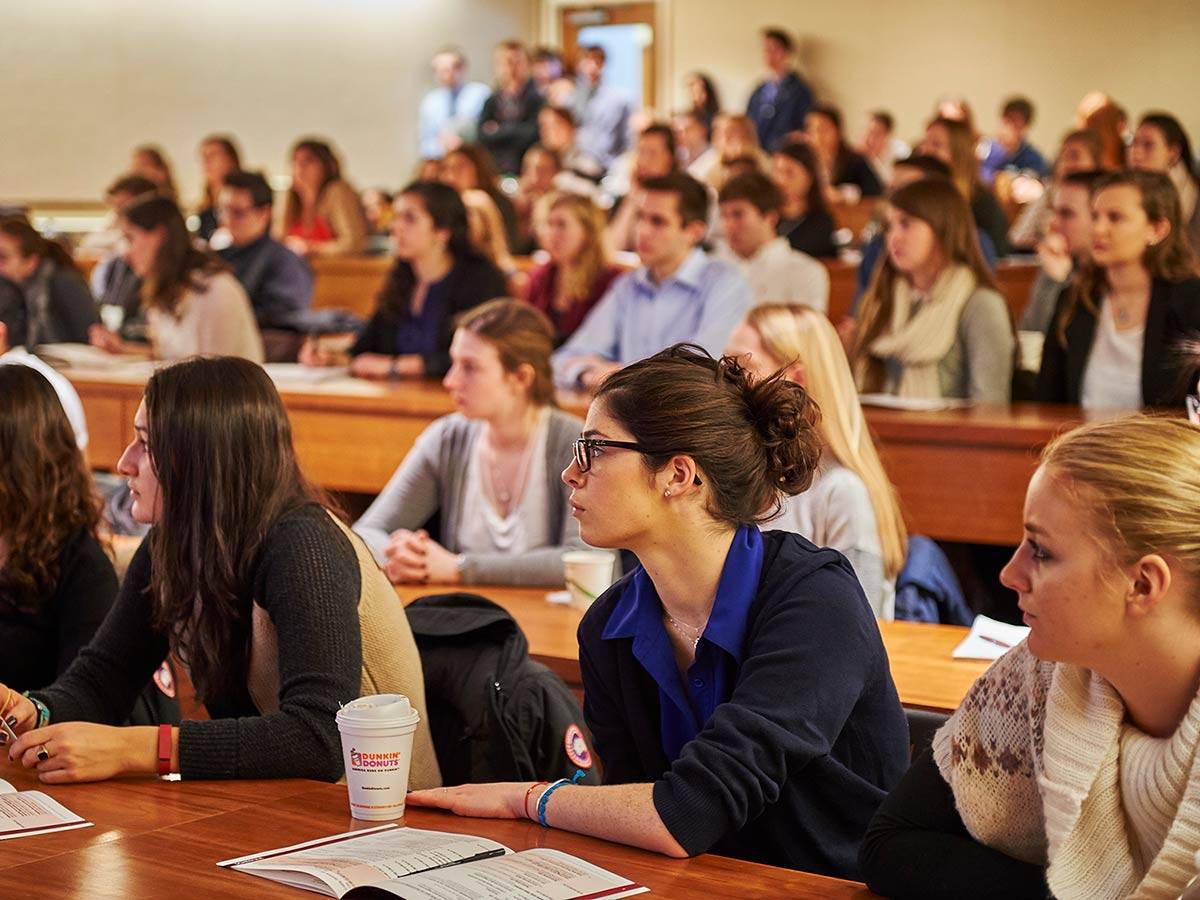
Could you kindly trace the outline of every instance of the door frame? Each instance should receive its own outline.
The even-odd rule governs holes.
[[[539,24],[536,43],[557,47],[562,47],[561,12],[564,7],[615,7],[650,2],[655,6],[654,39],[655,92],[654,103],[655,118],[660,119],[668,117],[673,107],[675,73],[672,63],[673,58],[671,29],[673,0],[587,0],[539,0]]]

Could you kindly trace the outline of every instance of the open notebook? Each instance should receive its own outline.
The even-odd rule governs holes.
[[[92,824],[73,813],[42,792],[38,791],[17,792],[13,786],[6,781],[0,779],[0,841],[66,830],[88,827]]]
[[[337,898],[401,898],[407,900],[537,900],[611,900],[645,892],[649,889],[570,855],[546,848],[517,852],[486,838],[389,825],[341,834],[221,862],[217,865]]]

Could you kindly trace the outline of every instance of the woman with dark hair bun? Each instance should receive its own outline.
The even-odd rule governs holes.
[[[0,366],[0,647],[0,680],[19,691],[43,687],[64,671],[93,636],[111,606],[118,588],[112,565],[97,539],[100,513],[91,478],[70,423],[54,388],[36,369],[18,364]]]
[[[781,375],[753,380],[732,356],[717,360],[693,345],[678,345],[609,375],[599,388],[564,476],[582,539],[592,546],[630,549],[642,563],[596,600],[578,628],[586,715],[604,771],[604,786],[507,784],[471,785],[410,795],[412,804],[442,806],[464,815],[534,818],[549,825],[680,857],[708,852],[841,877],[854,877],[858,844],[873,813],[907,766],[908,731],[870,607],[846,558],[789,532],[759,532],[785,495],[796,495],[810,485],[821,451],[817,409],[801,387]]]
[[[339,705],[364,693],[405,693],[420,714],[411,775],[421,787],[441,783],[426,716],[420,659],[403,610],[365,545],[327,508],[329,502],[300,475],[286,410],[267,373],[257,364],[233,357],[195,358],[158,370],[150,379],[133,423],[134,437],[117,465],[130,484],[133,519],[152,527],[132,559],[114,606],[90,644],[54,683],[25,697],[0,684],[0,715],[11,716],[20,739],[6,750],[9,759],[38,770],[42,782],[60,783],[178,772],[185,778],[311,778],[335,781],[343,775],[343,757],[334,717]],[[211,719],[185,721],[178,727],[116,727],[127,718],[140,690],[168,653],[183,661]]]
[[[442,377],[450,367],[449,350],[454,331],[454,322],[457,315],[486,301],[507,294],[506,277],[477,251],[471,242],[466,208],[457,192],[450,186],[434,181],[414,181],[406,187],[395,199],[391,233],[396,261],[380,293],[376,310],[351,350],[351,373],[359,377],[381,379],[404,377]],[[299,361],[311,366],[333,365],[336,357],[306,344]]]

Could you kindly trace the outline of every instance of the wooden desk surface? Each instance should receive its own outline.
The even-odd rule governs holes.
[[[901,702],[904,706],[948,713],[956,708],[973,682],[990,665],[984,661],[952,659],[951,652],[969,631],[962,627],[903,622],[880,622],[880,628]],[[583,611],[572,606],[548,603],[545,589],[474,586],[443,588],[436,586],[397,586],[397,594],[406,605],[421,596],[459,590],[480,594],[508,610],[526,634],[532,656],[549,667],[573,688],[581,685],[576,630]]]
[[[29,900],[60,900],[65,897],[111,898],[115,900],[149,900],[160,897],[299,898],[312,895],[257,877],[216,867],[217,861],[373,825],[352,820],[347,812],[346,787],[299,780],[272,782],[164,782],[149,780],[49,787],[39,786],[24,769],[0,772],[20,790],[40,789],[95,823],[96,827],[6,842],[0,860],[2,880]],[[874,897],[860,884],[708,855],[686,860],[675,860],[604,841],[540,827],[529,821],[464,819],[437,811],[410,809],[404,823],[414,827],[487,836],[517,850],[546,846],[578,856],[650,888],[653,896],[668,898],[846,898]]]
[[[1024,492],[1044,443],[1084,420],[1076,407],[1028,404],[1009,407],[978,407],[922,413],[866,408],[866,415],[888,475],[897,488],[909,532],[943,540],[1012,546],[1020,541]],[[419,381],[384,385],[343,378],[335,383],[281,385],[281,394],[290,416],[297,453],[307,476],[328,489],[374,494],[380,491],[423,429],[435,418],[454,410],[450,398],[437,383]],[[89,462],[95,469],[112,470],[130,435],[132,419],[142,392],[141,378],[120,379],[107,372],[67,371],[83,402],[90,433]],[[586,409],[586,398],[565,394],[562,406],[582,416]]]

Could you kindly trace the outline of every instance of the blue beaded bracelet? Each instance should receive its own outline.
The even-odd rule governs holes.
[[[38,717],[35,727],[40,728],[44,727],[50,723],[50,713],[48,707],[41,701],[26,691],[22,694],[34,704]]]
[[[565,778],[560,779],[549,786],[543,793],[539,799],[537,807],[538,822],[543,827],[549,827],[545,817],[547,805],[550,795],[561,786],[572,784],[576,784],[586,776],[586,771],[582,769],[577,769],[573,777],[569,779]]]

